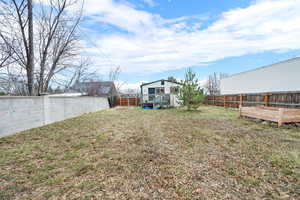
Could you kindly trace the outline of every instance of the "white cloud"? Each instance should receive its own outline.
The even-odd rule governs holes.
[[[300,11],[300,0],[287,0],[283,1],[275,0],[263,0],[257,1],[247,8],[240,9],[234,9],[223,13],[219,19],[204,30],[201,26],[201,21],[192,24],[188,22],[189,17],[184,17],[176,19],[165,19],[161,16],[144,11],[137,10],[134,6],[122,3],[117,3],[112,0],[86,0],[86,14],[91,18],[94,23],[104,23],[117,27],[126,33],[114,32],[95,34],[93,39],[99,48],[103,49],[109,58],[117,64],[121,64],[122,72],[131,73],[139,73],[146,74],[184,68],[190,66],[200,66],[223,58],[244,55],[272,50],[279,51],[286,51],[300,48]],[[95,56],[96,63],[100,67],[107,67],[108,65],[106,58]],[[96,48],[88,45],[87,52],[95,52]]]
[[[86,0],[84,9],[86,15],[90,16],[95,22],[102,22],[110,24],[118,27],[129,32],[137,33],[141,33],[145,32],[145,28],[154,27],[161,18],[160,16],[149,13],[144,11],[140,11],[136,9],[132,6],[127,4],[121,3],[117,3],[112,0]]]

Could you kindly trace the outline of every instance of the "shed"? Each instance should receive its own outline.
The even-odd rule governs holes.
[[[181,84],[177,82],[168,80],[159,80],[148,83],[145,83],[141,85],[141,102],[142,106],[147,106],[155,108],[166,107],[178,107],[180,106],[178,98],[179,91],[181,86]]]

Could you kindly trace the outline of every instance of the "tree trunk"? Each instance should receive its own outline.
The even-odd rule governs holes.
[[[29,46],[28,44],[27,67],[27,75],[28,87],[28,91],[30,96],[33,95],[33,87],[34,69],[34,55],[33,36],[33,15],[32,4],[32,0],[27,0],[28,2],[28,42]]]

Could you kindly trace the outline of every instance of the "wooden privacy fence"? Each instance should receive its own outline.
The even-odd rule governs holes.
[[[120,98],[122,97],[118,98],[117,102],[117,106],[138,106],[140,103],[140,98]]]
[[[226,107],[238,108],[241,106],[247,107],[254,106],[276,107],[287,108],[300,108],[300,91],[298,92],[289,92],[267,93],[247,94],[231,95],[211,96],[207,96],[205,99],[204,103],[208,105],[222,106],[223,107],[228,108]]]

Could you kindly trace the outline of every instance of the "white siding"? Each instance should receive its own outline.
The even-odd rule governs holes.
[[[169,94],[171,93],[170,88],[172,87],[176,87],[180,86],[180,84],[174,83],[168,81],[164,81],[164,85],[161,85],[161,81],[159,81],[146,85],[142,86],[142,98],[143,102],[149,101],[148,100],[148,90],[149,88],[153,88],[164,87],[165,89],[165,94]],[[177,95],[172,95],[172,93],[170,97],[171,102],[170,102],[172,107],[173,106],[177,107],[179,106],[178,101]]]
[[[238,74],[232,76],[221,80],[221,95],[232,94],[254,93],[275,92],[296,91],[300,91],[300,58],[293,59],[278,63],[268,66],[256,69],[251,71],[245,72]]]

